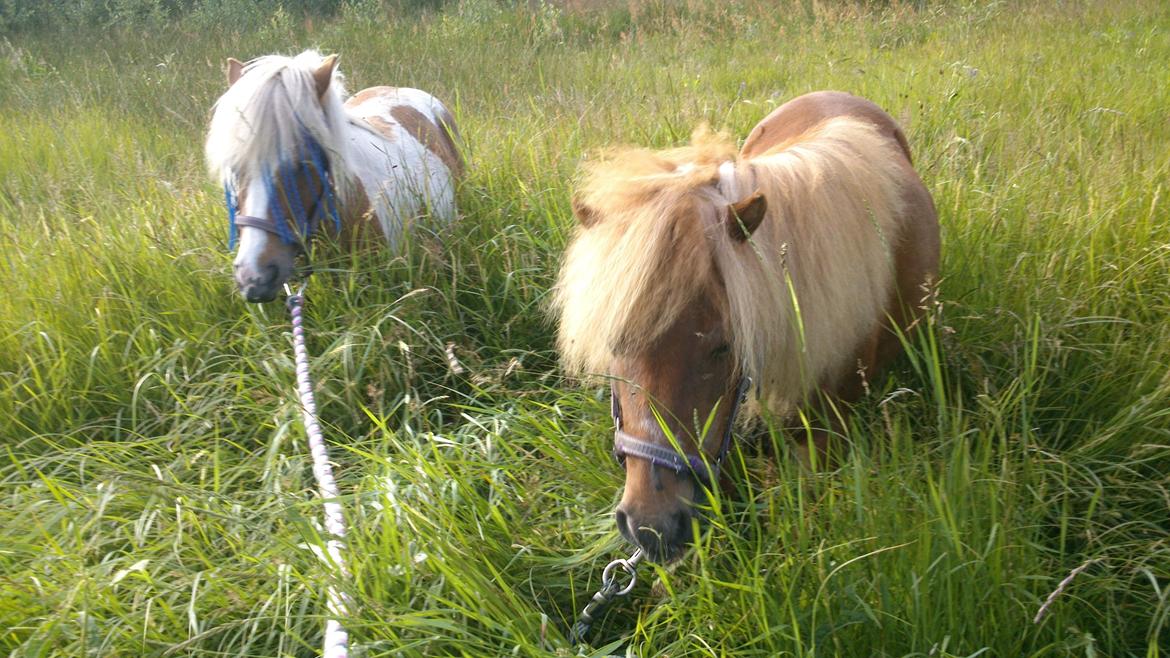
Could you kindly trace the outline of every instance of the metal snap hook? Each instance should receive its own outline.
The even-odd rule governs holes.
[[[307,284],[307,279],[302,281],[295,293],[293,292],[291,287],[288,282],[284,282],[284,290],[287,297],[294,297],[300,298],[302,297]]]
[[[613,585],[615,569],[620,566],[630,577],[630,582],[623,588],[614,593],[615,596],[624,596],[629,594],[633,589],[637,582],[636,568],[645,555],[644,551],[639,548],[635,552],[629,559],[617,559],[609,563],[603,571],[602,578],[602,586],[609,587]]]

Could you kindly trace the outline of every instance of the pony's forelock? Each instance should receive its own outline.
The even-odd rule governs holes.
[[[718,166],[736,153],[731,137],[699,127],[688,146],[662,151],[637,148],[606,149],[584,166],[577,200],[600,220],[578,228],[567,252],[552,303],[560,319],[559,345],[566,367],[573,372],[602,372],[615,352],[636,352],[667,330],[696,295],[717,293],[709,232],[718,230],[718,219],[703,190],[719,179]]]
[[[727,133],[713,133],[707,126],[703,125],[694,131],[690,145],[661,151],[635,147],[619,147],[600,150],[593,159],[583,165],[583,175],[579,186],[579,199],[587,206],[602,213],[623,212],[644,203],[657,201],[664,204],[669,204],[718,177],[718,164],[735,157],[735,144]]]
[[[225,92],[215,104],[205,145],[206,160],[211,177],[218,182],[233,183],[263,175],[263,168],[295,156],[301,149],[305,135],[311,136],[328,154],[333,162],[334,176],[344,179],[345,142],[339,138],[346,120],[343,105],[345,95],[344,78],[336,67],[327,92],[319,98],[313,75],[326,59],[317,51],[307,50],[294,57],[271,55],[258,58],[247,63],[242,77]]]

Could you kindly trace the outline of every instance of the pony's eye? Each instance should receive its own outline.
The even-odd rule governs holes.
[[[722,357],[729,353],[730,349],[729,344],[723,343],[711,351],[710,356],[714,358]]]

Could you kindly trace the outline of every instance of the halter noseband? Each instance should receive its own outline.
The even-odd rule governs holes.
[[[625,457],[630,456],[647,460],[653,465],[669,469],[680,475],[691,473],[710,486],[716,482],[722,462],[731,447],[732,429],[741,406],[745,400],[752,381],[751,377],[743,374],[739,381],[720,448],[714,459],[709,461],[703,456],[703,447],[700,442],[698,454],[680,453],[672,447],[657,444],[639,439],[622,430],[622,410],[617,395],[616,387],[611,384],[611,414],[615,424],[613,454],[618,463],[624,465]]]

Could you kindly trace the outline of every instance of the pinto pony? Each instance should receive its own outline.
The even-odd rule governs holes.
[[[677,558],[692,535],[693,503],[702,492],[697,480],[713,486],[742,394],[751,389],[762,407],[782,416],[809,402],[852,402],[863,392],[859,371],[873,373],[902,350],[897,332],[908,329],[939,262],[939,228],[932,198],[913,168],[906,138],[893,119],[872,102],[840,92],[820,92],[794,98],[756,125],[738,154],[729,138],[698,131],[690,146],[664,151],[625,149],[611,151],[588,165],[572,206],[579,225],[564,258],[552,304],[559,319],[558,346],[567,370],[576,374],[607,374],[611,379],[616,455],[624,462],[626,486],[615,516],[621,534],[659,561]],[[826,448],[827,432],[820,430],[798,450],[804,460]]]
[[[314,51],[305,51],[295,57],[264,56],[245,64],[229,57],[227,67],[229,89],[216,101],[205,147],[206,158],[212,178],[223,184],[229,213],[231,242],[240,242],[234,262],[234,277],[243,296],[250,302],[271,301],[292,272],[296,260],[323,219],[352,244],[374,233],[394,247],[413,219],[427,211],[447,222],[455,215],[454,185],[464,166],[455,145],[456,125],[448,109],[431,94],[412,88],[370,87],[347,99],[336,55],[325,57]]]

